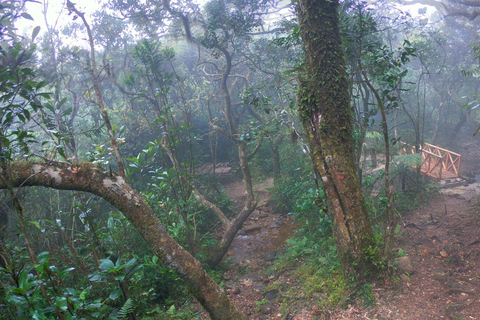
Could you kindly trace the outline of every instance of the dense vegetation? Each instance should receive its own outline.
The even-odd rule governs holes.
[[[305,291],[327,285],[330,298],[321,303],[332,308],[349,296],[371,300],[368,290],[371,279],[389,278],[396,252],[391,251],[396,229],[395,213],[410,209],[429,189],[416,168],[421,160],[415,155],[396,156],[406,142],[418,150],[426,141],[456,150],[458,136],[474,133],[480,127],[476,112],[478,105],[480,46],[475,38],[475,16],[448,3],[439,10],[420,8],[414,18],[394,4],[350,1],[306,1],[211,0],[201,6],[191,1],[106,1],[93,13],[68,0],[57,21],[45,0],[43,7],[45,23],[23,34],[15,27],[27,21],[34,26],[41,23],[28,14],[40,7],[36,2],[11,0],[0,3],[0,276],[0,319],[193,319],[197,314],[188,307],[197,298],[214,319],[245,319],[217,285],[223,267],[222,261],[235,236],[257,205],[253,182],[274,177],[272,196],[276,212],[293,214],[301,226],[275,267],[279,269],[300,265],[298,277],[305,280]],[[335,33],[312,29],[309,23],[319,12],[339,25],[332,24],[338,32],[338,46],[324,47],[314,32],[335,37]],[[243,205],[237,211],[223,188],[226,181],[243,180],[246,192]],[[358,230],[349,231],[350,245],[343,248],[337,207],[363,213],[359,216],[345,214],[349,228],[358,223]],[[337,54],[326,63],[312,51]],[[337,191],[357,185],[356,191]],[[328,110],[329,98],[335,106]]]

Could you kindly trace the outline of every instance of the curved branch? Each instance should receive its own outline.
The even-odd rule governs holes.
[[[193,38],[191,33],[190,24],[187,16],[185,15],[181,12],[174,10],[170,5],[170,0],[163,0],[163,5],[165,8],[172,16],[180,18],[182,22],[185,32],[186,37],[189,42],[193,42]]]
[[[42,186],[56,189],[82,191],[91,193],[101,197],[120,210],[131,223],[150,247],[155,255],[159,257],[165,265],[174,270],[185,279],[190,291],[205,308],[213,319],[247,319],[229,300],[225,293],[204,270],[201,264],[173,239],[168,233],[144,198],[125,181],[122,177],[108,174],[100,167],[91,163],[72,164],[59,162],[42,163],[38,162],[15,162],[4,168],[0,168],[0,189],[8,189],[7,181],[11,187],[36,186]]]
[[[222,210],[217,206],[205,198],[201,192],[186,178],[184,174],[181,166],[169,145],[167,139],[169,138],[164,137],[161,143],[172,163],[174,168],[179,172],[179,176],[182,184],[189,189],[190,189],[193,195],[198,202],[205,207],[213,211],[222,224],[226,228],[230,228],[231,224],[230,220],[226,216]]]

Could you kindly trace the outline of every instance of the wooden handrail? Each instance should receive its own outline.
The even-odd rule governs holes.
[[[419,150],[422,156],[423,160],[421,171],[435,178],[453,178],[459,176],[461,161],[461,154],[456,153],[446,149],[427,143]],[[405,143],[401,143],[405,146],[402,149],[405,153],[408,146],[414,153],[414,148]]]
[[[461,154],[456,153],[451,151],[434,145],[427,143],[425,143],[425,145],[431,147],[435,149],[444,151],[450,154],[451,154],[461,157]]]

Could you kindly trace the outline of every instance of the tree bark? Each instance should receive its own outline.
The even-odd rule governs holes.
[[[0,189],[7,189],[9,185],[13,187],[41,186],[65,190],[72,190],[88,192],[100,196],[121,211],[133,225],[153,251],[168,267],[174,270],[183,277],[191,293],[201,303],[214,320],[233,319],[247,319],[230,301],[225,293],[206,272],[200,263],[174,240],[168,233],[145,200],[121,177],[109,175],[99,166],[89,163],[72,164],[57,162],[42,163],[34,162],[16,162],[11,164],[5,169],[0,169]]]
[[[270,139],[270,146],[272,155],[273,169],[273,176],[275,181],[277,181],[281,176],[281,169],[280,156],[279,147],[277,143],[277,141],[281,141],[281,138],[274,141]]]
[[[342,267],[346,278],[354,278],[359,284],[376,272],[374,265],[368,259],[366,253],[374,248],[373,234],[360,184],[355,170],[353,128],[348,88],[348,80],[345,70],[345,64],[339,31],[339,0],[299,0],[296,7],[299,23],[300,34],[304,43],[305,57],[304,73],[299,76],[298,111],[310,144],[312,160],[317,170],[321,174],[332,224],[333,233]]]

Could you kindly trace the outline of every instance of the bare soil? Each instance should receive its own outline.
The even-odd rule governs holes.
[[[273,186],[273,179],[267,179],[254,185],[254,189],[257,195],[258,206],[246,222],[229,249],[226,259],[227,263],[231,262],[229,269],[223,276],[224,286],[231,300],[252,320],[269,319],[281,319],[282,315],[278,311],[280,304],[277,292],[265,291],[270,282],[276,280],[280,275],[271,272],[271,266],[285,244],[285,240],[292,237],[298,226],[294,224],[291,216],[277,214],[273,212],[269,189]],[[232,182],[225,186],[227,193],[233,201],[235,206],[241,206],[245,198],[243,182]]]
[[[408,275],[404,273],[398,274],[400,280],[389,287],[378,287],[373,289],[378,300],[376,305],[365,310],[350,310],[344,311],[338,319],[480,319],[480,306],[478,302],[478,295],[480,283],[480,218],[477,212],[477,205],[473,200],[469,201],[460,195],[445,195],[441,194],[432,199],[428,205],[418,209],[404,221],[401,236],[397,245],[406,253],[413,263],[414,271]],[[358,313],[353,317],[352,312]]]

